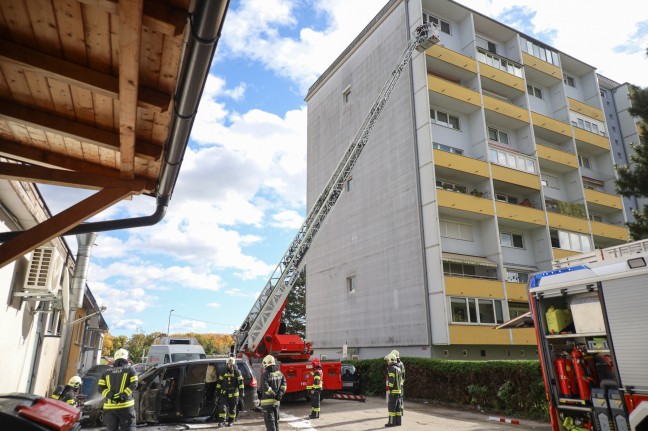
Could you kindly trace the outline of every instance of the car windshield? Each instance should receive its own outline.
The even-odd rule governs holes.
[[[206,355],[202,354],[194,353],[176,353],[172,354],[172,362],[186,361],[191,360],[202,359],[206,358]]]

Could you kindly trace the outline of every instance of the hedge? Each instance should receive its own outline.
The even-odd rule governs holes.
[[[501,412],[534,419],[548,419],[548,404],[545,396],[544,385],[539,361],[526,360],[508,361],[464,361],[404,357],[400,359],[405,363],[406,373],[405,397],[411,399],[422,399],[441,404],[456,404],[469,406],[487,412]],[[386,367],[385,361],[381,359],[347,361],[355,366],[360,374],[364,394],[384,394]]]

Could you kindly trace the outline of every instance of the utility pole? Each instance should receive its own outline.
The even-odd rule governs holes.
[[[168,323],[167,332],[167,336],[170,336],[169,332],[170,328],[170,325],[171,315],[174,310],[175,309],[171,309],[169,313]]]

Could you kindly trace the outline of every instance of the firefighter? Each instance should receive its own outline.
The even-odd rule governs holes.
[[[236,364],[236,359],[233,357],[229,357],[226,362],[226,371],[218,377],[218,382],[216,386],[216,392],[220,397],[219,409],[217,422],[219,427],[224,424],[229,427],[236,420],[238,399],[239,395],[244,393],[244,381],[241,373]]]
[[[262,362],[264,369],[262,380],[262,387],[260,404],[264,411],[264,419],[267,431],[279,431],[279,411],[280,401],[285,393],[287,388],[286,380],[275,361],[275,358],[271,355],[267,355]]]
[[[321,395],[323,387],[322,381],[323,379],[323,374],[320,359],[318,358],[314,358],[311,363],[313,368],[310,378],[310,385],[307,386],[307,389],[310,393],[311,404],[312,410],[309,419],[318,419],[320,416],[320,409]]]
[[[129,352],[121,347],[114,355],[115,360],[113,366],[104,373],[98,383],[98,389],[105,400],[104,407],[104,422],[106,425],[106,431],[114,431],[118,430],[127,431],[135,431],[136,427],[136,419],[133,395],[133,391],[137,386],[138,378],[136,374],[129,364],[128,361]]]
[[[389,415],[388,422],[384,427],[393,427],[401,425],[401,400],[402,380],[400,368],[397,364],[397,357],[391,353],[385,357],[388,365],[388,413]]]
[[[69,379],[67,385],[58,385],[54,392],[51,396],[51,398],[59,400],[76,407],[77,405],[77,398],[82,383],[82,379],[78,376],[75,375]]]
[[[405,415],[404,414],[404,395],[405,373],[405,368],[404,363],[400,360],[400,356],[398,351],[396,350],[392,350],[391,354],[395,355],[397,360],[397,364],[399,367],[401,371],[401,403],[400,401],[401,409],[401,416]]]

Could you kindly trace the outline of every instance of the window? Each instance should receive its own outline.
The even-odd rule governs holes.
[[[498,324],[503,322],[502,302],[498,300],[477,298],[468,298],[450,297],[451,322],[456,323]]]
[[[551,188],[556,189],[560,189],[559,184],[558,177],[552,175],[546,174],[542,174],[541,177],[541,181],[542,185]]]
[[[591,169],[590,159],[588,157],[579,155],[578,157],[579,165],[580,166],[589,169]]]
[[[602,222],[603,222],[603,217],[599,215],[593,214],[590,213],[589,217],[591,221]]]
[[[490,148],[489,153],[489,160],[493,163],[519,170],[535,174],[536,173],[534,160],[527,156],[510,152],[497,148]]]
[[[524,248],[523,239],[523,235],[519,234],[504,232],[500,232],[500,241],[501,245],[505,247]]]
[[[513,319],[530,311],[528,303],[516,302],[508,302],[509,314],[509,319]]]
[[[477,272],[475,265],[459,263],[449,262],[443,262],[443,267],[444,275],[466,277],[477,277]]]
[[[523,48],[525,48],[527,53],[556,66],[560,65],[557,53],[553,51],[548,48],[527,39],[523,39],[526,43],[523,42]]]
[[[575,88],[575,78],[572,77],[568,75],[564,75],[564,83],[569,86]]]
[[[542,91],[541,89],[530,84],[527,84],[527,91],[529,95],[536,97],[543,100]]]
[[[460,129],[459,122],[459,117],[440,111],[434,109],[430,109],[430,117],[433,122],[439,125],[459,130]]]
[[[343,101],[345,104],[349,103],[350,99],[350,95],[351,91],[350,87],[347,87],[343,92]]]
[[[600,92],[600,94],[603,99],[607,99],[607,95],[605,91],[601,89]]]
[[[512,204],[518,204],[518,198],[514,196],[504,194],[500,193],[496,193],[496,200],[501,201],[499,202],[504,202]]]
[[[487,51],[486,49],[478,47],[477,58],[480,62],[484,63],[508,73],[516,76],[522,78],[522,66],[519,64],[498,55],[489,50]],[[488,41],[488,45],[490,48],[491,43]]]
[[[463,193],[465,194],[467,190],[465,186],[458,184],[441,180],[437,180],[436,182],[436,186],[437,188],[456,192]]]
[[[464,240],[473,241],[472,226],[468,224],[459,223],[452,221],[440,220],[439,224],[441,237]]]
[[[352,190],[353,186],[353,178],[348,178],[346,182],[346,191],[349,192]]]
[[[507,281],[511,282],[520,283],[528,283],[529,275],[529,273],[523,272],[518,271],[513,269],[507,269]]]
[[[433,148],[436,149],[443,151],[452,153],[454,154],[463,155],[463,150],[446,145],[441,144],[436,142],[433,142]]]
[[[488,128],[489,139],[492,141],[500,143],[505,145],[509,145],[509,140],[508,133],[497,129],[492,127]]]
[[[350,276],[352,277],[347,277],[346,281],[347,289],[348,293],[352,293],[355,292],[356,286],[355,276]]]
[[[423,12],[423,22],[426,23],[430,22],[436,25],[440,30],[441,31],[447,34],[451,34],[450,28],[450,24],[449,23],[429,14],[425,12]]]
[[[589,235],[582,235],[577,233],[559,230],[555,229],[551,229],[550,232],[552,247],[568,250],[582,252],[587,252],[592,251],[591,241]]]

